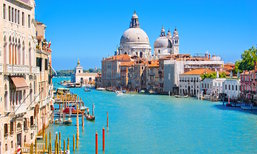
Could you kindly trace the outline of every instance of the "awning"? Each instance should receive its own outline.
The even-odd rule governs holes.
[[[13,82],[16,88],[16,90],[22,90],[28,88],[28,86],[24,78],[22,77],[11,77],[11,79]]]

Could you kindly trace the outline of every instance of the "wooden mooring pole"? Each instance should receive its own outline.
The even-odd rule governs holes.
[[[105,150],[105,129],[103,127],[102,132],[102,136],[103,144],[102,142],[103,150],[104,152]]]
[[[98,133],[96,131],[95,138],[95,153],[98,154]]]

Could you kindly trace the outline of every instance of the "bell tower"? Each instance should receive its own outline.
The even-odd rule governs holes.
[[[179,54],[179,37],[177,29],[175,28],[174,30],[172,39],[173,49],[174,54]]]
[[[80,66],[80,62],[78,58],[78,60],[77,65],[75,69],[76,74],[84,73],[83,72],[83,68],[84,67]]]

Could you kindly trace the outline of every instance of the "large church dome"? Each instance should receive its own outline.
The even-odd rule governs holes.
[[[121,44],[128,43],[143,43],[150,44],[149,41],[149,39],[146,33],[140,28],[130,28],[126,30],[123,34],[120,41]]]
[[[135,11],[132,17],[130,24],[129,29],[126,30],[121,37],[120,41],[120,45],[119,49],[118,54],[127,54],[131,56],[137,56],[143,58],[149,58],[151,55],[151,48],[150,44],[149,39],[146,33],[140,28],[139,23],[138,17]]]

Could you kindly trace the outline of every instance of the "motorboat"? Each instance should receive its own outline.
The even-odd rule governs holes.
[[[87,88],[84,88],[85,93],[86,92],[90,92],[91,90],[86,87]]]
[[[140,90],[139,94],[140,93],[142,94],[145,93],[145,90]]]
[[[101,88],[97,88],[96,90],[101,91],[105,91],[107,89],[103,88],[99,87]]]
[[[119,95],[123,95],[123,92],[121,91],[115,91],[115,92],[119,97]]]
[[[157,94],[157,92],[152,90],[149,90],[149,94]]]
[[[70,89],[66,88],[58,88],[56,92],[56,94],[61,95],[70,94]]]
[[[89,108],[85,106],[81,106],[80,109],[82,111],[84,111]]]
[[[67,118],[69,119],[63,121],[63,124],[67,125],[71,125],[72,123],[72,122],[71,118]]]
[[[179,95],[175,95],[176,98],[187,98],[189,96],[187,95],[183,95],[185,96]]]

